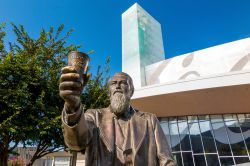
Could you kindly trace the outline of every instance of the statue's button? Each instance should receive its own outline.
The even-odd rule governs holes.
[[[125,163],[127,165],[131,165],[132,163],[132,155],[133,157],[132,153],[132,149],[125,149],[127,150],[123,151]]]
[[[132,149],[127,149],[123,151],[123,154],[126,155],[132,154]]]

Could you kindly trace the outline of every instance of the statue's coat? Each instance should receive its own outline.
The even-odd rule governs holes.
[[[114,115],[109,108],[89,110],[79,116],[81,116],[77,124],[72,126],[67,125],[65,119],[79,115],[82,110],[81,108],[74,114],[66,115],[70,117],[65,117],[65,110],[63,110],[62,123],[65,143],[70,149],[80,151],[85,151],[85,166],[118,166],[122,165],[141,166],[170,166],[175,165],[171,153],[170,148],[158,120],[153,114],[136,111],[132,108],[133,112],[129,121],[129,125],[128,134],[125,138],[123,146],[117,146],[115,142],[117,136],[115,128]]]

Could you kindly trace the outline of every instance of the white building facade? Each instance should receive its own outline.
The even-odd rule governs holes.
[[[240,40],[181,55],[170,59],[164,59],[164,54],[162,36],[154,33],[161,33],[160,25],[156,20],[156,24],[149,24],[146,20],[155,20],[136,3],[122,15],[123,38],[122,67],[123,72],[128,73],[133,78],[135,86],[135,91],[132,101],[132,105],[139,110],[146,112],[152,112],[158,116],[166,136],[172,149],[173,153],[178,165],[249,165],[250,141],[250,38]],[[148,23],[146,26],[142,26],[146,35],[150,34],[155,37],[146,44],[147,38],[141,37],[139,28],[141,19]],[[145,56],[143,50],[150,50]],[[137,13],[145,13],[142,18]],[[134,22],[130,26],[130,21]]]

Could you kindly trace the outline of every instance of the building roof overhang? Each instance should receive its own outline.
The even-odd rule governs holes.
[[[193,79],[167,83],[143,87],[136,90],[132,99],[132,106],[141,111],[146,112],[151,112],[155,114],[159,117],[179,116],[190,115],[218,114],[233,113],[250,113],[250,71],[244,71],[238,72],[232,72],[225,74],[209,76],[210,77],[200,77],[197,79]]]

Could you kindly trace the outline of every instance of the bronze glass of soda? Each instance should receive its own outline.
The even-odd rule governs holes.
[[[76,51],[72,51],[72,53],[71,51],[68,57],[68,64],[69,66],[73,66],[74,68],[80,76],[79,81],[79,82],[83,83],[83,74],[86,74],[87,73],[87,69],[90,58],[89,57],[86,53]]]

